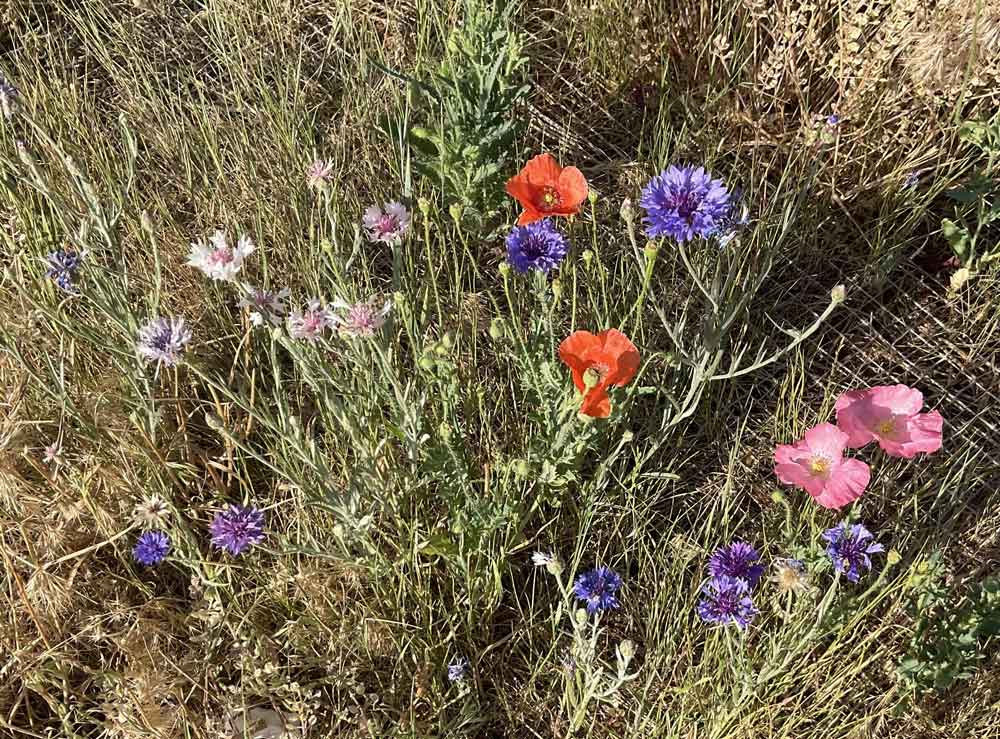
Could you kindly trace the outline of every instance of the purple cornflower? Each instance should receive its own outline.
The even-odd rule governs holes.
[[[173,366],[179,361],[180,355],[191,338],[191,331],[185,327],[185,319],[181,317],[168,318],[162,317],[156,317],[139,330],[136,347],[139,354],[149,362],[156,362],[158,369],[160,365]]]
[[[157,564],[165,558],[170,549],[170,541],[168,536],[160,531],[148,531],[140,535],[133,550],[134,558],[143,565],[149,566]]]
[[[910,171],[907,175],[903,183],[903,187],[908,189],[915,188],[919,184],[920,178],[920,174],[916,171]]]
[[[708,565],[709,574],[714,578],[727,577],[743,579],[752,587],[756,585],[764,571],[764,567],[760,563],[760,556],[757,550],[746,542],[736,541],[728,546],[717,549],[710,558]]]
[[[458,682],[464,680],[466,672],[470,665],[469,660],[464,657],[459,656],[447,666],[447,676],[449,681],[454,682]]]
[[[828,542],[827,551],[836,571],[844,573],[850,582],[858,582],[863,571],[871,571],[871,560],[869,555],[886,551],[882,545],[874,541],[873,535],[861,524],[849,525],[846,521],[824,532],[822,538]]]
[[[73,281],[80,263],[80,257],[75,251],[61,248],[48,254],[46,258],[48,266],[46,276],[53,280],[63,291],[74,292]]]
[[[705,238],[715,235],[731,211],[730,195],[722,180],[713,180],[710,174],[702,167],[685,166],[680,168],[672,165],[660,174],[652,178],[643,190],[639,205],[647,211],[644,220],[646,226],[645,233],[648,238],[671,237],[682,243],[697,236]]]
[[[342,335],[357,338],[371,338],[384,324],[387,316],[392,306],[392,301],[383,302],[374,296],[368,300],[352,304],[339,299],[335,300],[332,305],[343,313],[333,316],[333,321],[337,324],[338,330]]]
[[[548,218],[521,226],[514,227],[506,238],[508,261],[518,272],[525,273],[532,269],[548,274],[562,262],[568,251],[567,241]]]
[[[318,190],[324,189],[332,179],[333,170],[334,166],[332,161],[320,160],[315,160],[308,168],[306,174],[306,183],[311,189]]]
[[[741,629],[745,629],[757,614],[749,594],[750,586],[745,580],[727,576],[715,577],[702,587],[703,599],[697,604],[697,613],[704,621],[722,625],[732,623]]]
[[[211,541],[214,546],[227,551],[234,556],[239,555],[250,546],[260,543],[264,538],[263,526],[264,522],[264,513],[254,506],[230,505],[227,509],[217,514],[213,520],[210,527],[212,537]]]
[[[283,300],[287,298],[290,292],[288,288],[284,288],[276,292],[242,283],[241,287],[244,294],[240,299],[238,305],[242,308],[249,308],[249,317],[252,325],[259,326],[269,323],[276,326],[280,324],[286,309]]]
[[[18,89],[0,74],[0,112],[5,118],[10,119],[15,115],[18,105],[18,100],[20,96]]]
[[[611,569],[607,567],[598,567],[580,575],[574,583],[574,593],[579,600],[586,602],[586,611],[591,614],[608,609],[616,609],[620,607],[620,603],[615,594],[622,584],[621,577]]]
[[[398,202],[383,203],[383,208],[373,205],[366,209],[363,215],[362,221],[369,239],[373,242],[393,243],[400,241],[410,226],[410,214],[406,207]]]
[[[836,114],[832,114],[827,117],[826,122],[827,126],[833,127],[837,126],[841,121],[840,117]]]
[[[318,340],[326,329],[334,325],[336,319],[320,299],[316,298],[309,301],[304,311],[292,311],[289,315],[286,322],[289,333],[293,338],[314,341]]]

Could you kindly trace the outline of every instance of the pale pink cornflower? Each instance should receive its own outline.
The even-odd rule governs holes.
[[[911,458],[919,453],[930,453],[939,450],[942,445],[943,419],[939,412],[919,413],[923,406],[923,397],[920,391],[901,384],[891,386],[878,386],[863,390],[848,391],[839,397],[835,405],[838,426],[848,435],[848,447],[860,448],[875,440],[889,456]]]
[[[328,185],[332,178],[334,166],[332,161],[319,159],[313,162],[308,168],[306,174],[306,183],[311,189],[318,190],[322,190]]]
[[[808,430],[803,439],[790,445],[778,444],[774,454],[776,476],[781,482],[804,489],[823,507],[837,509],[861,497],[870,480],[870,470],[867,464],[857,459],[844,458],[843,453],[847,447],[848,435],[830,423],[822,423]]]
[[[44,448],[43,461],[46,464],[59,465],[63,463],[61,445],[58,440],[57,440]]]
[[[192,242],[191,249],[186,264],[198,269],[211,279],[223,281],[232,281],[242,268],[244,258],[254,251],[255,247],[250,238],[245,235],[240,237],[235,247],[230,247],[225,233],[218,229],[206,242],[200,241]]]
[[[334,301],[332,305],[341,312],[333,317],[341,334],[352,337],[372,337],[384,324],[392,304],[391,299],[382,303],[378,298],[373,296],[369,300],[352,304],[339,299]]]
[[[289,315],[286,322],[289,333],[293,338],[311,341],[315,341],[319,339],[327,328],[332,327],[335,323],[335,317],[319,298],[308,301],[305,311],[292,311]]]
[[[259,326],[269,323],[275,326],[280,325],[287,308],[283,302],[288,296],[290,291],[287,287],[276,292],[252,286],[246,283],[240,283],[243,294],[238,302],[239,307],[249,309],[249,317],[252,325]]]
[[[398,202],[383,203],[383,208],[373,205],[365,210],[362,221],[369,239],[374,242],[394,243],[400,241],[410,226],[411,217],[407,208]]]

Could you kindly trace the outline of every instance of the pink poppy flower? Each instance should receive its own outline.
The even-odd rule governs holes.
[[[846,392],[837,399],[835,406],[838,426],[848,434],[848,446],[854,448],[862,447],[874,440],[889,456],[911,458],[919,453],[931,453],[941,448],[943,419],[939,412],[919,413],[924,403],[921,391],[900,384]]]
[[[830,423],[822,423],[808,430],[803,439],[790,445],[778,444],[775,450],[775,473],[781,482],[804,489],[823,507],[837,509],[861,497],[870,480],[870,471],[868,465],[857,459],[843,458],[843,452],[847,447],[848,435]]]

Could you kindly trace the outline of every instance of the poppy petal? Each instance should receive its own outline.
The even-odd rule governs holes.
[[[606,418],[610,415],[611,409],[610,399],[606,390],[602,387],[598,387],[593,389],[584,396],[580,412],[588,416],[596,418]]]
[[[561,199],[560,210],[570,210],[575,213],[588,195],[588,184],[582,172],[575,167],[570,166],[563,169],[559,176],[558,189]]]
[[[608,363],[611,370],[605,378],[605,384],[623,386],[633,379],[640,365],[640,356],[637,348],[625,335],[616,329],[609,329],[600,333],[597,338],[601,341],[604,354],[610,360]]]
[[[533,157],[525,166],[519,174],[524,175],[528,182],[537,187],[543,187],[547,186],[557,188],[562,170],[558,163],[551,154],[545,153]]]
[[[572,371],[574,383],[579,391],[584,389],[583,374],[590,364],[587,359],[588,355],[592,353],[594,349],[600,347],[600,342],[598,338],[589,332],[581,330],[573,333],[561,342],[559,349],[560,358]]]
[[[521,226],[529,224],[540,220],[544,218],[546,215],[533,208],[526,207],[522,212],[518,218],[516,225]]]

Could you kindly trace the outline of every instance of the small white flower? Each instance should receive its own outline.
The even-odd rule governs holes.
[[[398,202],[390,202],[384,204],[383,208],[373,205],[365,210],[362,220],[370,241],[375,242],[393,243],[401,241],[410,226],[411,217],[407,208]]]
[[[44,448],[43,461],[44,463],[49,464],[58,465],[63,463],[61,446],[59,442],[56,441]]]
[[[532,562],[535,567],[546,567],[556,558],[551,554],[538,551],[532,555]]]
[[[309,301],[304,311],[292,311],[289,315],[286,322],[289,333],[293,338],[314,341],[318,340],[326,329],[334,325],[336,319],[322,301],[317,298]]]
[[[153,495],[134,506],[133,511],[133,517],[138,524],[146,528],[155,529],[163,528],[163,525],[169,517],[170,513],[170,509],[163,499],[157,495]]]
[[[241,270],[245,257],[254,251],[255,247],[250,238],[245,235],[240,237],[236,247],[230,247],[225,232],[218,230],[209,238],[207,243],[202,241],[192,242],[191,249],[186,264],[198,269],[211,279],[223,281],[232,281]]]
[[[248,308],[250,312],[250,320],[253,325],[260,326],[269,323],[275,326],[279,326],[286,311],[286,307],[283,302],[288,296],[290,291],[287,287],[276,292],[254,287],[242,282],[241,287],[244,294],[240,299],[238,305],[242,308]]]
[[[353,337],[372,337],[384,324],[387,316],[392,306],[392,300],[388,300],[380,305],[380,300],[374,296],[367,301],[351,304],[337,298],[331,305],[342,313],[332,317],[342,335]]]

